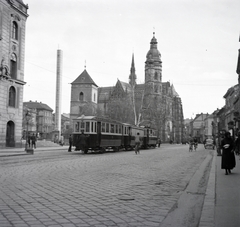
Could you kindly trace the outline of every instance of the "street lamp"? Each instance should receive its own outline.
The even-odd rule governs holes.
[[[33,148],[29,147],[28,146],[28,139],[29,135],[27,134],[29,134],[28,129],[29,121],[30,121],[32,116],[29,111],[28,109],[25,115],[26,122],[27,126],[26,133],[26,138],[25,151],[30,154],[33,154]]]

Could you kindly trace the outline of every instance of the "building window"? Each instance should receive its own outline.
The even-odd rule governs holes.
[[[15,54],[14,53],[11,55],[10,66],[10,70],[11,70],[10,72],[11,76],[13,79],[17,79],[17,58]]]
[[[15,107],[15,106],[16,102],[15,104],[16,100],[16,91],[14,87],[12,85],[9,90],[9,106],[14,107]]]
[[[80,92],[79,96],[79,100],[82,101],[84,100],[84,96],[83,92]]]
[[[12,39],[18,40],[18,26],[16,22],[14,20],[12,23]]]
[[[157,80],[158,80],[158,73],[156,71],[155,74],[154,79]]]
[[[96,100],[96,94],[94,92],[94,103]]]

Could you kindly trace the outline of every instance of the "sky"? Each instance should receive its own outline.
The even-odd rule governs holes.
[[[240,0],[234,0],[98,0],[23,0],[29,6],[26,26],[25,63],[24,81],[28,83],[24,86],[24,94],[23,98],[25,102],[30,100],[45,103],[55,111],[57,50],[61,49],[63,53],[62,78],[62,102],[61,113],[70,113],[71,84],[83,71],[85,67],[90,76],[99,87],[114,86],[118,80],[128,82],[133,53],[134,55],[137,83],[144,83],[144,70],[147,52],[150,48],[150,43],[154,32],[157,40],[162,62],[162,82],[170,81],[182,100],[184,118],[191,118],[200,113],[211,113],[225,104],[224,96],[228,89],[238,83],[238,76],[236,72],[238,53],[240,46],[239,38],[240,30]]]

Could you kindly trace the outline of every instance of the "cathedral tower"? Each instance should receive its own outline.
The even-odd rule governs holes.
[[[145,94],[148,95],[152,95],[157,96],[155,95],[160,95],[162,91],[162,66],[161,55],[157,48],[157,40],[155,37],[155,33],[153,33],[153,37],[151,40],[150,45],[150,49],[147,54],[146,56],[145,69],[145,87],[146,85]]]

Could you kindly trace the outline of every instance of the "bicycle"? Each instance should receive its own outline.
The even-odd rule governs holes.
[[[139,147],[140,149],[140,142],[136,142],[135,145],[135,153],[138,154],[136,153],[140,154]]]

